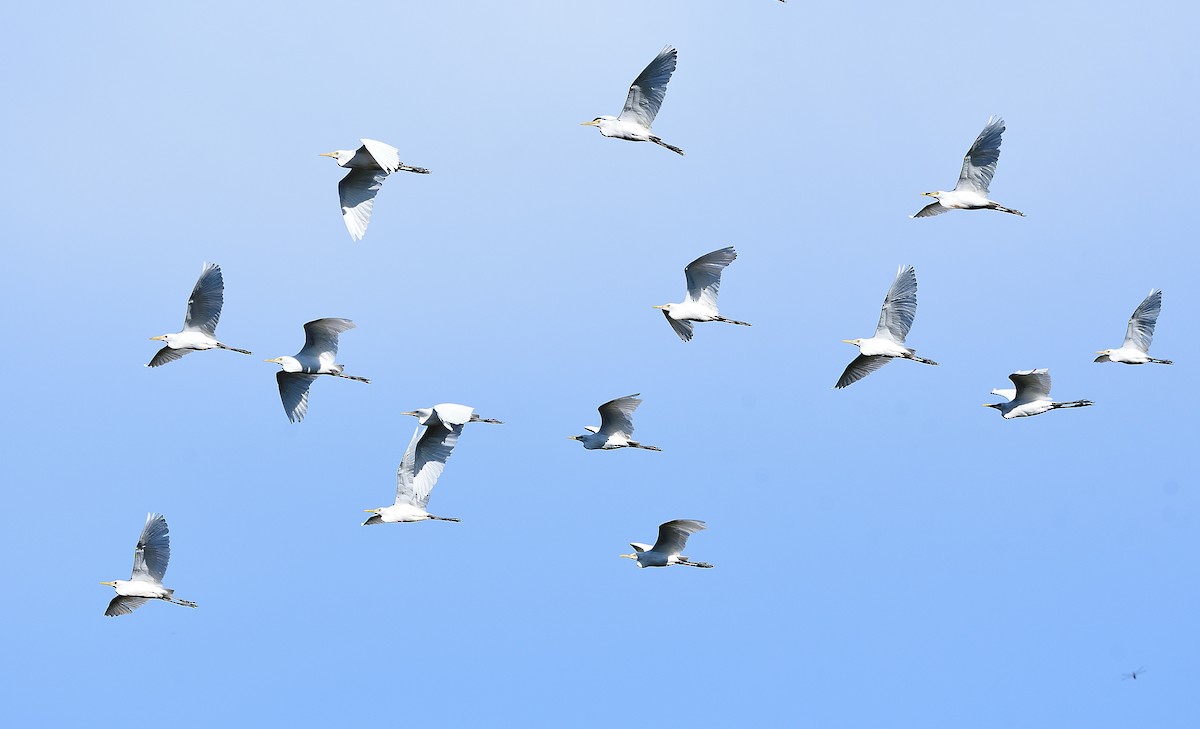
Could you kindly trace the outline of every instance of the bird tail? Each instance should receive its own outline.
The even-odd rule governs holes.
[[[662,451],[662,449],[658,447],[650,445],[641,444],[640,442],[633,441],[629,441],[628,445],[636,448],[654,451]]]
[[[722,317],[718,317],[717,320],[718,321],[731,324],[745,326],[752,326],[750,323],[726,318]]]
[[[1155,363],[1159,364],[1170,365],[1174,362],[1170,360],[1160,359],[1156,359],[1152,358],[1148,361],[1151,363]]]
[[[228,346],[223,344],[219,344],[218,346],[223,349],[247,355],[251,355],[253,352],[246,350]]]
[[[1069,408],[1081,407],[1094,405],[1094,402],[1087,400],[1077,400],[1079,401],[1061,402],[1052,403],[1052,409]]]
[[[1023,217],[1026,215],[1024,213],[1018,210],[1008,208],[1001,205],[997,204],[992,208],[998,211],[1012,214]]]
[[[404,171],[421,174],[430,174],[430,170],[426,168],[405,165],[401,165],[398,169],[401,171]]]
[[[368,384],[371,382],[368,378],[337,373],[335,376],[356,381]]]
[[[684,155],[684,151],[680,148],[665,142],[661,138],[654,136],[650,136],[648,140],[658,145],[666,148],[682,156]]]

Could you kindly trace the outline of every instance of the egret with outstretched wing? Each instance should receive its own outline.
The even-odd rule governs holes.
[[[420,425],[427,426],[442,426],[448,428],[459,425],[476,422],[492,424],[503,424],[503,421],[483,418],[474,412],[473,407],[450,403],[442,403],[429,408],[422,408],[412,411],[400,413],[416,417]]]
[[[445,421],[419,423],[398,467],[397,476],[397,494],[393,506],[364,510],[372,515],[362,525],[369,525],[437,520],[456,522],[460,519],[432,515],[426,509],[432,489],[441,475],[464,427],[464,422],[452,423]]]
[[[616,117],[609,115],[601,116],[581,125],[596,126],[603,136],[633,141],[650,141],[683,156],[683,150],[665,142],[651,132],[651,127],[665,97],[666,87],[677,65],[677,50],[668,44],[631,84],[622,113]]]
[[[149,513],[135,549],[133,569],[130,580],[119,580],[99,583],[114,588],[117,595],[111,601],[105,613],[108,617],[129,614],[152,598],[195,609],[197,603],[174,598],[174,590],[164,587],[162,583],[170,557],[169,530],[164,516],[156,513]]]
[[[1124,342],[1121,348],[1097,351],[1098,356],[1093,362],[1114,362],[1135,365],[1148,363],[1173,364],[1171,360],[1151,358],[1148,353],[1154,333],[1157,320],[1161,310],[1162,292],[1158,289],[1152,289],[1149,294],[1134,311],[1128,323]]]
[[[687,557],[681,554],[690,535],[707,528],[705,522],[696,520],[679,519],[660,524],[657,541],[652,546],[642,543],[629,543],[635,549],[633,553],[620,555],[620,557],[634,559],[640,568],[651,567],[663,567],[673,565],[681,565],[702,568],[710,568],[714,565],[703,562],[693,562]]]
[[[360,240],[364,237],[373,209],[374,200],[384,181],[391,173],[402,171],[429,175],[429,169],[401,164],[398,149],[382,142],[361,138],[362,146],[357,150],[339,150],[319,155],[333,158],[342,168],[350,168],[350,172],[338,183],[339,195],[344,223],[353,240]]]
[[[999,411],[1005,419],[1034,416],[1056,409],[1090,406],[1095,403],[1088,400],[1081,400],[1065,402],[1055,402],[1050,399],[1051,379],[1048,369],[1038,369],[1014,372],[1009,377],[1016,388],[993,389],[991,394],[1006,398],[1007,402],[983,404]]]
[[[859,347],[860,353],[846,368],[834,388],[841,389],[863,378],[882,367],[894,358],[901,358],[929,365],[938,365],[934,361],[916,356],[915,350],[905,346],[905,341],[914,320],[916,309],[917,282],[914,267],[901,265],[885,298],[875,336],[865,339],[841,340]]]
[[[223,306],[223,277],[219,264],[204,262],[201,274],[194,287],[188,302],[183,329],[179,332],[152,337],[151,341],[163,341],[166,345],[155,354],[146,367],[157,367],[176,360],[191,352],[218,348],[249,355],[249,351],[228,346],[215,339],[215,332]]]
[[[264,361],[280,364],[283,369],[276,373],[278,386],[284,409],[291,422],[303,421],[307,411],[310,385],[321,375],[329,375],[369,384],[368,378],[343,374],[344,365],[335,363],[338,349],[338,335],[355,327],[354,323],[345,318],[325,318],[305,323],[306,343],[297,355],[278,357]]]
[[[750,327],[750,323],[720,317],[717,300],[723,270],[738,257],[733,247],[726,247],[701,256],[685,267],[687,294],[684,302],[667,304],[653,307],[661,310],[674,331],[685,343],[693,337],[693,322],[707,322],[716,321]]]
[[[932,217],[953,209],[973,210],[988,209],[1024,216],[1023,212],[1005,207],[989,199],[989,186],[995,172],[1005,125],[1003,119],[992,115],[965,156],[957,185],[953,191],[937,191],[921,193],[937,199],[911,217],[917,218]]]
[[[632,413],[643,401],[635,394],[606,402],[598,408],[601,418],[601,426],[585,426],[586,434],[568,437],[580,441],[586,449],[592,450],[596,449],[609,450],[626,447],[631,447],[661,452],[660,448],[631,440],[633,432]]]

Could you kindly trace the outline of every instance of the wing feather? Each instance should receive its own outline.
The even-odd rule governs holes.
[[[723,270],[737,258],[735,249],[731,246],[708,253],[696,259],[685,267],[685,275],[687,283],[687,298],[689,302],[696,302],[717,311],[717,299]]]
[[[693,326],[692,322],[685,320],[677,320],[672,318],[668,310],[661,310],[672,328],[682,341],[687,342],[691,340],[693,336]]]
[[[1041,369],[1014,372],[1008,377],[1015,384],[1015,391],[1013,400],[1027,401],[1050,399],[1051,379],[1048,369]]]
[[[360,168],[354,168],[340,181],[338,187],[343,220],[353,240],[361,240],[364,236],[372,214],[374,200],[384,181],[389,176],[389,172]]]
[[[189,298],[183,329],[185,331],[198,331],[214,337],[223,305],[223,277],[219,265],[206,262]]]
[[[148,602],[149,598],[126,596],[116,596],[110,602],[104,614],[105,616],[110,617],[129,614],[139,607]]]
[[[401,165],[398,149],[385,143],[368,139],[361,139],[362,145],[358,153],[367,152],[384,171],[390,173],[397,171]]]
[[[638,394],[634,394],[606,402],[598,408],[601,418],[601,425],[598,433],[609,437],[620,432],[627,438],[632,438],[633,431],[632,414],[641,403]]]
[[[332,364],[338,352],[339,334],[357,327],[351,320],[343,318],[322,318],[304,324],[306,339],[304,347],[299,351],[298,356],[318,358],[323,363],[327,362]]]
[[[1124,347],[1132,347],[1147,354],[1152,341],[1157,319],[1161,311],[1162,291],[1157,289],[1152,289],[1150,293],[1134,311],[1128,323],[1124,343]]]
[[[161,585],[170,558],[169,529],[164,516],[156,513],[149,513],[142,532],[135,548],[134,561],[131,580],[150,582]]]
[[[309,389],[313,381],[317,379],[318,375],[298,373],[289,373],[281,371],[276,373],[278,387],[283,407],[290,421],[294,423],[300,422],[306,417],[309,395]]]
[[[902,265],[885,298],[875,336],[889,339],[899,344],[903,344],[914,320],[917,306],[917,282],[914,267]]]
[[[659,528],[658,537],[651,551],[674,555],[679,555],[686,546],[687,539],[691,535],[706,528],[705,522],[696,520],[678,519],[661,524]]]
[[[935,216],[949,211],[951,209],[944,206],[938,201],[935,200],[934,202],[926,206],[911,217],[916,218],[923,218]]]
[[[973,191],[986,196],[997,165],[1005,125],[1003,119],[992,115],[965,156],[959,179],[955,189]]]
[[[677,61],[677,50],[668,44],[645,69],[640,73],[631,86],[622,112],[618,117],[619,121],[636,123],[649,130],[658,112],[665,97],[666,87],[676,67]]]
[[[835,385],[835,389],[842,389],[874,372],[889,362],[892,358],[880,355],[873,355],[869,356],[860,354],[848,365]]]
[[[169,346],[165,346],[158,351],[146,366],[149,367],[158,367],[177,360],[195,350],[187,349],[173,349]]]
[[[396,503],[409,503],[424,509],[427,505],[433,488],[440,477],[461,433],[463,425],[459,424],[449,428],[418,426],[403,457],[397,473],[397,494]]]

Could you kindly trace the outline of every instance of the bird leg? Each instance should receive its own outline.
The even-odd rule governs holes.
[[[662,449],[658,447],[650,445],[645,445],[635,441],[629,441],[628,444],[631,447],[648,450],[655,451],[662,451]]]
[[[684,155],[684,151],[682,149],[665,142],[656,136],[650,136],[649,140],[654,143],[670,150],[682,156]]]
[[[370,380],[364,377],[355,376],[342,374],[337,372],[335,376],[356,381],[369,384]]]
[[[1159,364],[1170,365],[1174,362],[1170,360],[1149,358],[1149,363],[1155,363]]]
[[[1017,210],[1008,208],[998,204],[994,204],[988,207],[992,209],[1002,212],[1013,214],[1024,217],[1025,214]]]
[[[1095,405],[1091,400],[1080,400],[1079,401],[1059,402],[1052,403],[1051,409],[1083,407]]]
[[[410,172],[421,174],[430,174],[430,170],[425,168],[405,165],[402,164],[398,169],[401,171],[405,171]]]
[[[924,364],[937,366],[939,364],[937,362],[911,354],[906,357],[906,358],[916,362]]]
[[[249,351],[242,349],[232,347],[219,343],[218,347],[226,350],[244,354],[249,355],[253,353]]]
[[[197,604],[191,601],[174,598],[162,598],[169,602],[186,607],[192,608],[196,608]]]
[[[751,324],[746,322],[735,320],[730,319],[722,317],[717,317],[716,321],[737,325],[746,326],[752,326]]]
[[[700,568],[712,568],[713,565],[703,562],[691,562],[688,558],[680,556],[677,563],[682,565]]]
[[[493,424],[503,424],[503,422],[495,419],[489,419],[481,418],[476,421],[477,422]]]
[[[457,518],[443,517],[441,516],[429,515],[429,519],[434,520],[439,520],[451,522],[461,522],[461,519]]]

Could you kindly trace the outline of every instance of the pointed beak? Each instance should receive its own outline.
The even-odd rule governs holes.
[[[115,582],[100,582],[99,584],[106,586],[115,587]]]
[[[1107,354],[1108,352],[1108,350],[1099,350],[1101,351],[1097,351],[1096,354]]]
[[[165,341],[166,339],[166,335],[161,335],[159,336],[151,337],[150,340],[153,341]]]
[[[323,156],[328,157],[335,158],[337,157],[337,153],[333,152],[328,152],[330,153],[319,153],[319,156]]]
[[[845,339],[841,340],[844,343],[851,344],[855,344],[855,341],[853,340],[843,340]]]
[[[271,363],[278,363],[278,358],[274,358],[276,359],[268,359],[264,360],[264,362]]]
[[[576,435],[572,435],[574,436],[568,436],[568,439],[573,440],[579,440],[580,438],[580,436]]]
[[[924,192],[920,194],[923,196],[937,197],[931,192]]]
[[[660,305],[655,305],[651,307],[657,309],[664,309],[664,306]]]
[[[418,415],[419,414],[414,411],[407,411],[399,413],[402,415],[412,416],[417,417]]]
[[[598,122],[594,120],[590,121],[589,121],[581,123],[581,125],[586,126],[598,126]]]
[[[378,513],[380,509],[368,509],[363,511],[366,513]]]

